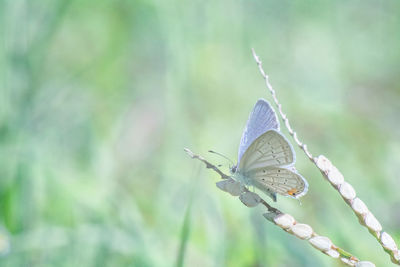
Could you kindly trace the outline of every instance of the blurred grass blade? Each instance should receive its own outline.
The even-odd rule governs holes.
[[[181,231],[180,242],[179,250],[177,256],[176,267],[182,267],[184,262],[185,255],[187,242],[189,238],[190,232],[191,220],[190,216],[192,204],[192,198],[190,198],[185,214],[183,223]]]
[[[197,166],[198,166],[194,171],[193,179],[191,179],[190,187],[191,187],[189,196],[188,200],[188,204],[186,209],[181,231],[179,248],[176,260],[176,267],[180,267],[184,266],[184,262],[186,250],[187,243],[189,238],[191,225],[191,210],[193,203],[193,201],[196,197],[197,190],[195,189],[199,188],[199,179],[200,173],[202,169],[202,167],[199,163]]]

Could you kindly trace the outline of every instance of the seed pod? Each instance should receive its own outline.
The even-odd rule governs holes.
[[[312,228],[309,225],[305,224],[297,224],[293,225],[291,229],[290,229],[294,235],[301,239],[309,239],[311,236],[313,232]]]
[[[324,236],[316,236],[309,239],[310,244],[316,248],[322,251],[327,251],[331,249],[332,245],[332,243],[330,239]]]
[[[345,182],[341,184],[339,190],[340,194],[347,200],[351,200],[355,198],[356,196],[355,190],[353,188],[349,183]]]
[[[344,263],[351,266],[355,266],[356,262],[357,261],[347,258],[345,258],[341,257],[340,260]]]
[[[258,205],[260,203],[261,199],[258,194],[251,192],[244,192],[244,193],[240,195],[239,199],[240,199],[242,203],[248,207],[254,207]]]
[[[243,189],[243,187],[240,182],[238,182],[231,178],[217,182],[216,185],[217,187],[223,191],[226,192],[230,193],[233,196],[238,196],[242,193]]]
[[[287,214],[280,214],[274,218],[274,222],[280,227],[284,229],[288,229],[292,227],[294,225],[295,221],[295,220],[291,215]]]
[[[372,263],[368,261],[360,261],[356,263],[355,266],[358,267],[374,267],[376,266]]]
[[[352,203],[351,205],[353,210],[358,214],[361,215],[367,214],[369,210],[368,209],[364,202],[358,198],[355,198]]]
[[[371,212],[368,212],[365,217],[364,222],[365,220],[365,223],[369,229],[378,234],[382,229],[382,227],[378,220],[377,220]]]
[[[395,242],[391,236],[385,232],[382,232],[381,235],[380,239],[383,246],[385,248],[392,251],[397,251],[397,246]]]
[[[316,164],[319,169],[327,175],[330,171],[332,166],[332,164],[325,156],[321,155],[316,159]]]
[[[340,254],[337,250],[331,249],[330,249],[324,253],[326,254],[333,258],[339,258]]]
[[[332,166],[328,174],[327,175],[328,180],[334,185],[337,187],[341,185],[344,181],[344,177],[340,171],[334,166]]]

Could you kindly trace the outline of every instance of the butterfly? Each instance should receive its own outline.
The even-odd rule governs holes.
[[[253,186],[262,191],[276,201],[276,193],[285,196],[289,196],[294,198],[298,198],[306,194],[308,190],[308,183],[297,171],[294,166],[295,162],[295,153],[293,147],[288,141],[280,132],[280,126],[277,116],[275,112],[267,101],[263,99],[259,99],[252,110],[241,138],[238,154],[238,163],[230,169],[233,178],[245,186]]]

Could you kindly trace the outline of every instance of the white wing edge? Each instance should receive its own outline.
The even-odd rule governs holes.
[[[279,118],[276,111],[274,109],[268,101],[262,98],[261,98],[256,102],[261,101],[266,102],[267,106],[268,104],[269,109],[273,111],[275,119],[275,120],[277,123],[277,128],[274,130],[280,131],[280,123]]]
[[[288,195],[290,196],[288,197],[291,197],[297,199],[305,195],[308,191],[309,185],[306,179],[293,167],[288,169],[293,172],[299,176],[303,181],[304,183],[304,190],[299,194],[295,196]]]

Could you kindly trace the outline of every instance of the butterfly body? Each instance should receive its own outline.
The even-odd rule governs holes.
[[[242,136],[239,151],[238,164],[231,169],[232,177],[245,186],[254,186],[268,195],[276,202],[276,193],[286,196],[297,198],[304,195],[308,189],[308,183],[296,170],[294,166],[295,160],[295,154],[293,148],[286,138],[279,132],[279,123],[276,114],[267,101],[260,99],[257,102],[250,116]]]
[[[248,173],[243,173],[239,171],[241,170],[238,170],[232,173],[232,177],[236,180],[240,182],[244,185],[249,186],[254,186],[252,179],[250,178],[250,174]]]

